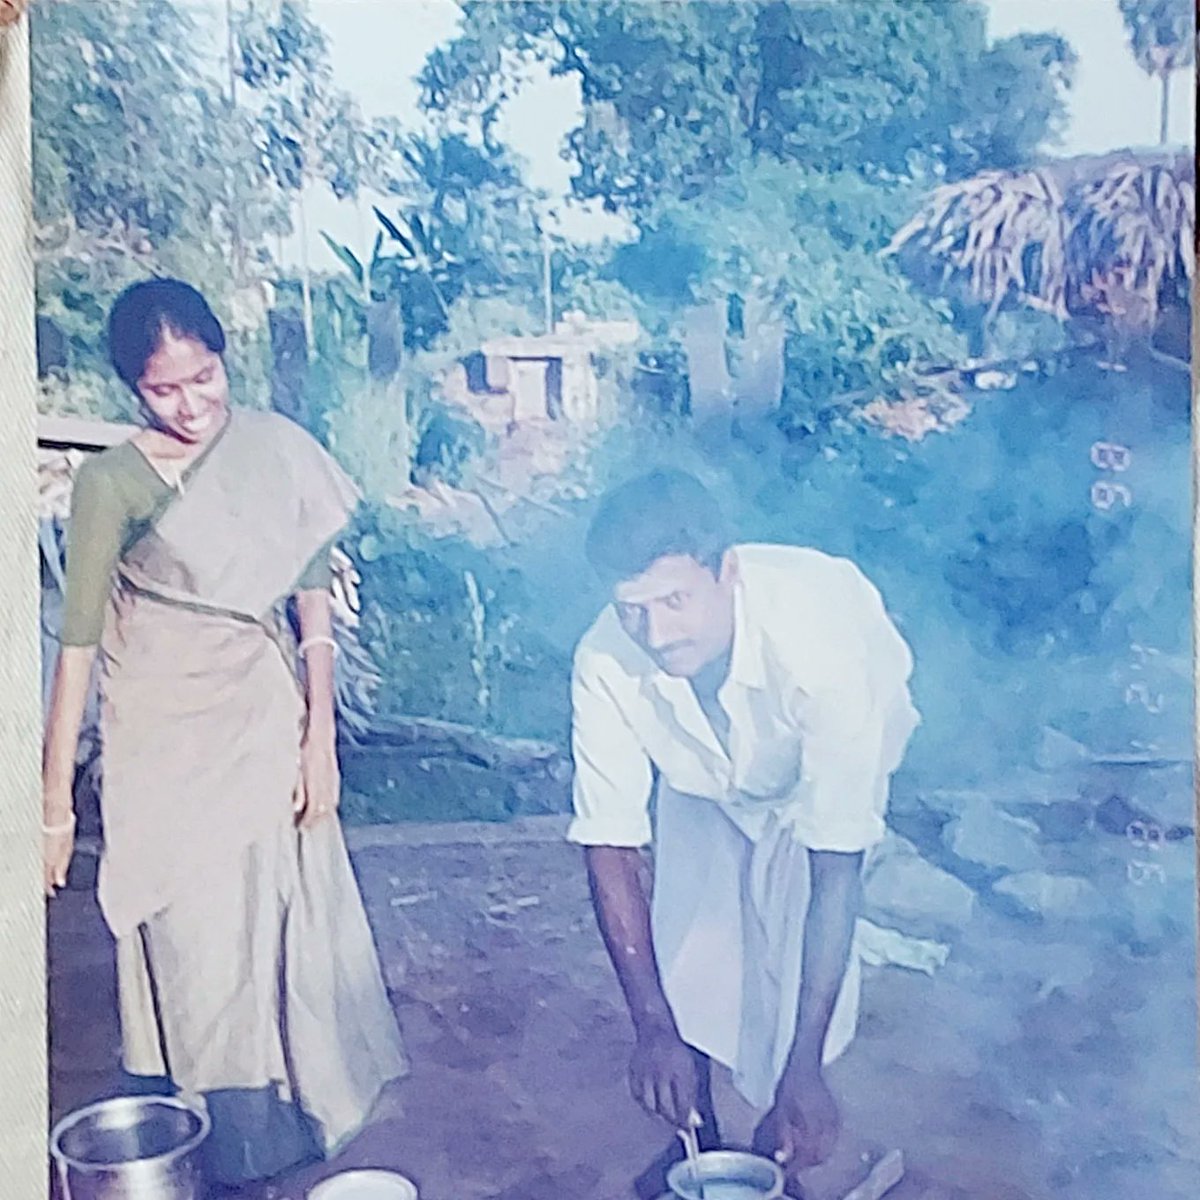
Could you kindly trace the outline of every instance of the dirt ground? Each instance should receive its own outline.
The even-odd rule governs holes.
[[[1200,1090],[1197,1086],[1194,939],[1189,917],[1173,936],[1129,941],[1093,924],[1024,920],[983,905],[955,942],[948,963],[932,977],[895,967],[867,968],[859,1038],[830,1073],[846,1125],[835,1159],[803,1180],[804,1200],[841,1198],[881,1153],[902,1148],[909,1168],[893,1200],[1130,1200],[1190,1200],[1200,1179]],[[416,1180],[424,1200],[625,1200],[634,1177],[671,1141],[672,1133],[635,1107],[624,1082],[631,1028],[594,924],[577,850],[562,843],[558,820],[542,818],[507,827],[410,826],[354,831],[350,843],[392,996],[413,1061],[413,1073],[340,1159],[244,1194],[247,1200],[301,1200],[315,1179],[349,1166],[392,1167]],[[83,870],[80,882],[50,906],[51,1115],[114,1092],[118,1050],[112,948]],[[752,1119],[719,1080],[718,1105],[735,1137]],[[1190,880],[1190,842],[1174,865]]]

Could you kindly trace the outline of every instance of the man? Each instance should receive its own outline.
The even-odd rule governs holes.
[[[754,1146],[796,1169],[828,1158],[838,1133],[839,1114],[823,1070],[850,1043],[857,1019],[859,969],[852,951],[863,855],[883,834],[889,780],[919,719],[907,692],[913,660],[874,588],[851,562],[797,546],[730,545],[717,503],[696,478],[663,470],[622,485],[603,501],[587,538],[588,558],[611,587],[612,600],[577,646],[572,683],[575,816],[568,837],[584,847],[597,921],[627,1001],[637,1036],[629,1077],[635,1098],[678,1128],[699,1125],[703,1144],[717,1141],[709,1078],[710,1059],[729,1067],[738,1090],[762,1116]],[[653,843],[653,897],[648,899],[642,850]]]

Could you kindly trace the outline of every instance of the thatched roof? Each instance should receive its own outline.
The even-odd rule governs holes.
[[[1194,270],[1195,172],[1193,159],[1180,153],[1124,153],[1050,161],[1023,171],[990,171],[934,189],[914,217],[894,237],[884,253],[899,256],[906,268],[938,286],[958,286],[993,315],[1006,301],[1037,308],[1059,317],[1096,315],[1128,328],[1152,328],[1163,308],[1183,297]]]

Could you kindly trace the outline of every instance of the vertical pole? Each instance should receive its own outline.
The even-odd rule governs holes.
[[[552,285],[552,251],[549,235],[544,228],[540,228],[542,244],[544,309],[544,319],[545,331],[548,335],[554,333],[555,327]]]

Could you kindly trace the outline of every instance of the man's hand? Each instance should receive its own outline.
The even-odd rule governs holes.
[[[630,1086],[635,1099],[651,1114],[660,1116],[678,1129],[689,1128],[698,1112],[699,1100],[699,1077],[693,1053],[672,1026],[656,1023],[640,1027],[630,1066]]]
[[[649,902],[643,879],[644,865],[640,851],[634,848],[594,846],[586,850],[589,881],[600,930],[625,995],[638,1039],[630,1065],[630,1086],[635,1099],[651,1114],[660,1115],[678,1129],[688,1128],[692,1111],[698,1109],[700,1083],[695,1056],[680,1036],[661,985],[652,943]]]
[[[800,1072],[788,1071],[778,1085],[774,1105],[757,1128],[754,1139],[755,1151],[777,1160],[792,1174],[795,1170],[816,1165],[826,1160],[834,1149],[840,1129],[840,1116],[836,1102],[819,1070]]]

